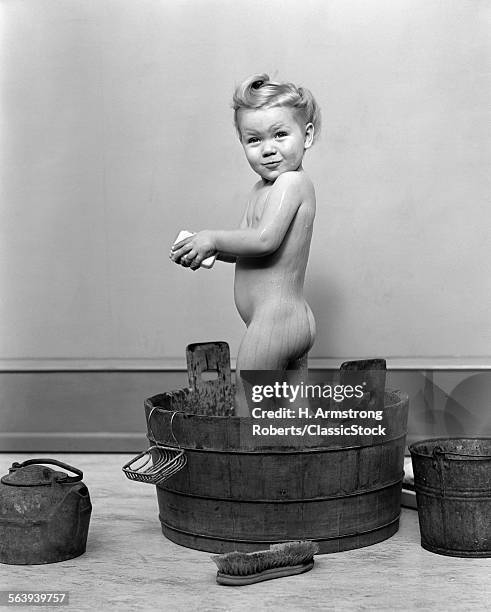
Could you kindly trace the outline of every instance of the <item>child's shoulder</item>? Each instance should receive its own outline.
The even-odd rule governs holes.
[[[296,186],[307,185],[313,185],[311,180],[304,170],[293,170],[291,171],[286,171],[279,175],[275,182],[280,184]]]
[[[286,191],[297,192],[299,196],[303,196],[308,193],[314,193],[314,186],[309,176],[302,170],[300,171],[288,171],[284,172],[277,177],[274,182],[267,187],[267,191]],[[265,186],[264,182],[261,180],[254,184],[252,190],[252,194],[264,191]]]
[[[281,174],[275,181],[274,186],[282,190],[289,190],[298,192],[299,196],[304,196],[308,193],[314,192],[313,184],[309,176],[303,171],[288,171]]]

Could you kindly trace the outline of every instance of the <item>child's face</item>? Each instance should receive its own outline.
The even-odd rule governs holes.
[[[238,114],[238,124],[241,141],[247,159],[252,169],[267,182],[274,182],[279,175],[288,171],[298,170],[301,166],[305,150],[311,146],[313,137],[313,127],[311,123],[303,126],[297,111],[293,108],[280,106],[260,109],[239,109]]]

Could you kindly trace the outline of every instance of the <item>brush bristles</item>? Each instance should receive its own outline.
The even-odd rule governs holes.
[[[312,561],[314,555],[319,552],[319,547],[317,543],[309,541],[296,541],[270,545],[270,550],[264,550],[248,553],[234,551],[220,555],[216,555],[211,557],[217,566],[220,573],[229,575],[238,576],[249,575],[258,573],[267,569],[289,566],[300,565]]]

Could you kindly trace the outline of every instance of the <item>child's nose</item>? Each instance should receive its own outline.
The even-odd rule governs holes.
[[[263,156],[268,156],[273,154],[277,151],[276,150],[274,141],[266,140],[263,145]]]

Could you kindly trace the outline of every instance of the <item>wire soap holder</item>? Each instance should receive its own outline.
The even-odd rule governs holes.
[[[184,467],[187,461],[184,449],[181,448],[179,443],[174,434],[172,425],[176,412],[173,412],[170,421],[170,432],[178,447],[170,447],[162,445],[157,442],[145,451],[139,454],[123,466],[122,469],[126,476],[131,480],[157,485],[162,483]],[[153,441],[157,441],[153,432],[151,426],[151,418],[153,413],[157,408],[156,406],[151,409],[148,420],[148,425]]]

